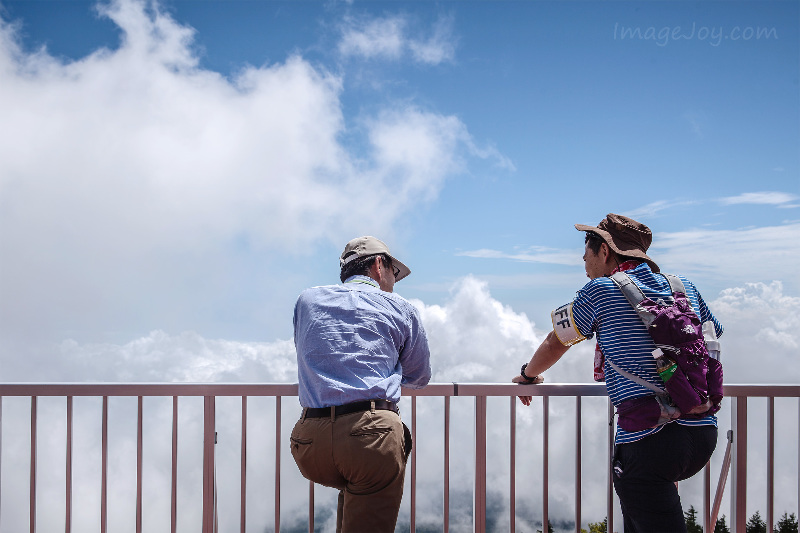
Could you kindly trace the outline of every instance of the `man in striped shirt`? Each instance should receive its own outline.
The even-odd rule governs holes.
[[[663,389],[652,353],[655,346],[643,323],[624,295],[609,276],[619,271],[625,271],[647,297],[654,301],[659,297],[671,301],[670,283],[659,272],[658,266],[646,253],[653,239],[649,227],[632,219],[611,213],[596,226],[576,225],[576,229],[586,232],[584,261],[587,276],[592,280],[577,292],[576,299],[552,312],[553,329],[513,381],[517,383],[541,383],[543,379],[540,374],[555,364],[572,345],[597,335],[597,351],[606,359],[602,364],[609,397],[616,407],[626,400],[654,395],[653,391],[620,373],[610,364]],[[707,463],[716,446],[717,436],[716,418],[712,415],[697,419],[679,418],[668,423],[639,431],[629,432],[617,426],[613,470],[614,487],[620,499],[626,532],[686,532],[686,527],[676,482],[693,476]],[[722,334],[722,327],[710,311],[696,287],[686,278],[679,276],[685,287],[687,297],[702,323],[711,321],[718,336]],[[523,404],[529,405],[532,397],[520,397]]]

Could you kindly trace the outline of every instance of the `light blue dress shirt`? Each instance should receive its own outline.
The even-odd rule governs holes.
[[[315,287],[303,291],[297,301],[294,312],[294,339],[297,353],[300,403],[303,407],[320,408],[373,399],[383,399],[395,402],[399,400],[401,393],[400,387],[421,388],[427,384],[431,376],[429,348],[426,335],[417,309],[401,296],[381,290],[377,282],[369,277],[357,275],[347,279],[344,284]]]

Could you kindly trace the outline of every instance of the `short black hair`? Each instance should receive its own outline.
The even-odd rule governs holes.
[[[392,262],[391,257],[386,254],[374,254],[376,255],[367,256],[357,259],[343,266],[340,272],[340,280],[343,282],[350,277],[356,275],[367,275],[371,267],[374,263],[377,257],[381,257],[385,266],[392,272]]]
[[[599,252],[602,244],[604,243],[608,244],[599,234],[591,231],[587,231],[585,237],[585,244],[587,244],[590,251],[596,256]],[[609,251],[616,255],[618,263],[620,263],[631,260],[640,263],[644,261],[642,258],[638,257],[622,255],[613,250],[609,244],[609,250]]]
[[[591,231],[587,231],[585,237],[585,244],[587,244],[589,249],[596,256],[599,252],[602,244],[606,242],[600,235],[596,233]]]

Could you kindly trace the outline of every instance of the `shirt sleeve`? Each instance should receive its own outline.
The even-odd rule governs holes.
[[[721,324],[713,314],[694,284],[690,284],[690,285],[696,296],[700,313],[699,313],[701,324],[710,321],[714,324],[714,329],[718,338],[723,334],[723,328]],[[685,284],[688,280],[684,280]]]
[[[585,286],[577,294],[575,300],[563,305],[551,312],[551,318],[555,335],[563,345],[570,346],[593,337],[594,324],[596,315],[595,308],[592,304]]]
[[[410,303],[411,311],[409,318],[409,329],[408,336],[399,355],[399,359],[402,369],[402,385],[414,389],[421,388],[428,384],[431,377],[430,354],[427,337],[418,312]]]

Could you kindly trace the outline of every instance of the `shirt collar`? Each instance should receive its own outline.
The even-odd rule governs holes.
[[[376,288],[380,289],[378,282],[367,276],[361,275],[353,275],[345,280],[344,284],[356,283],[369,285]]]

